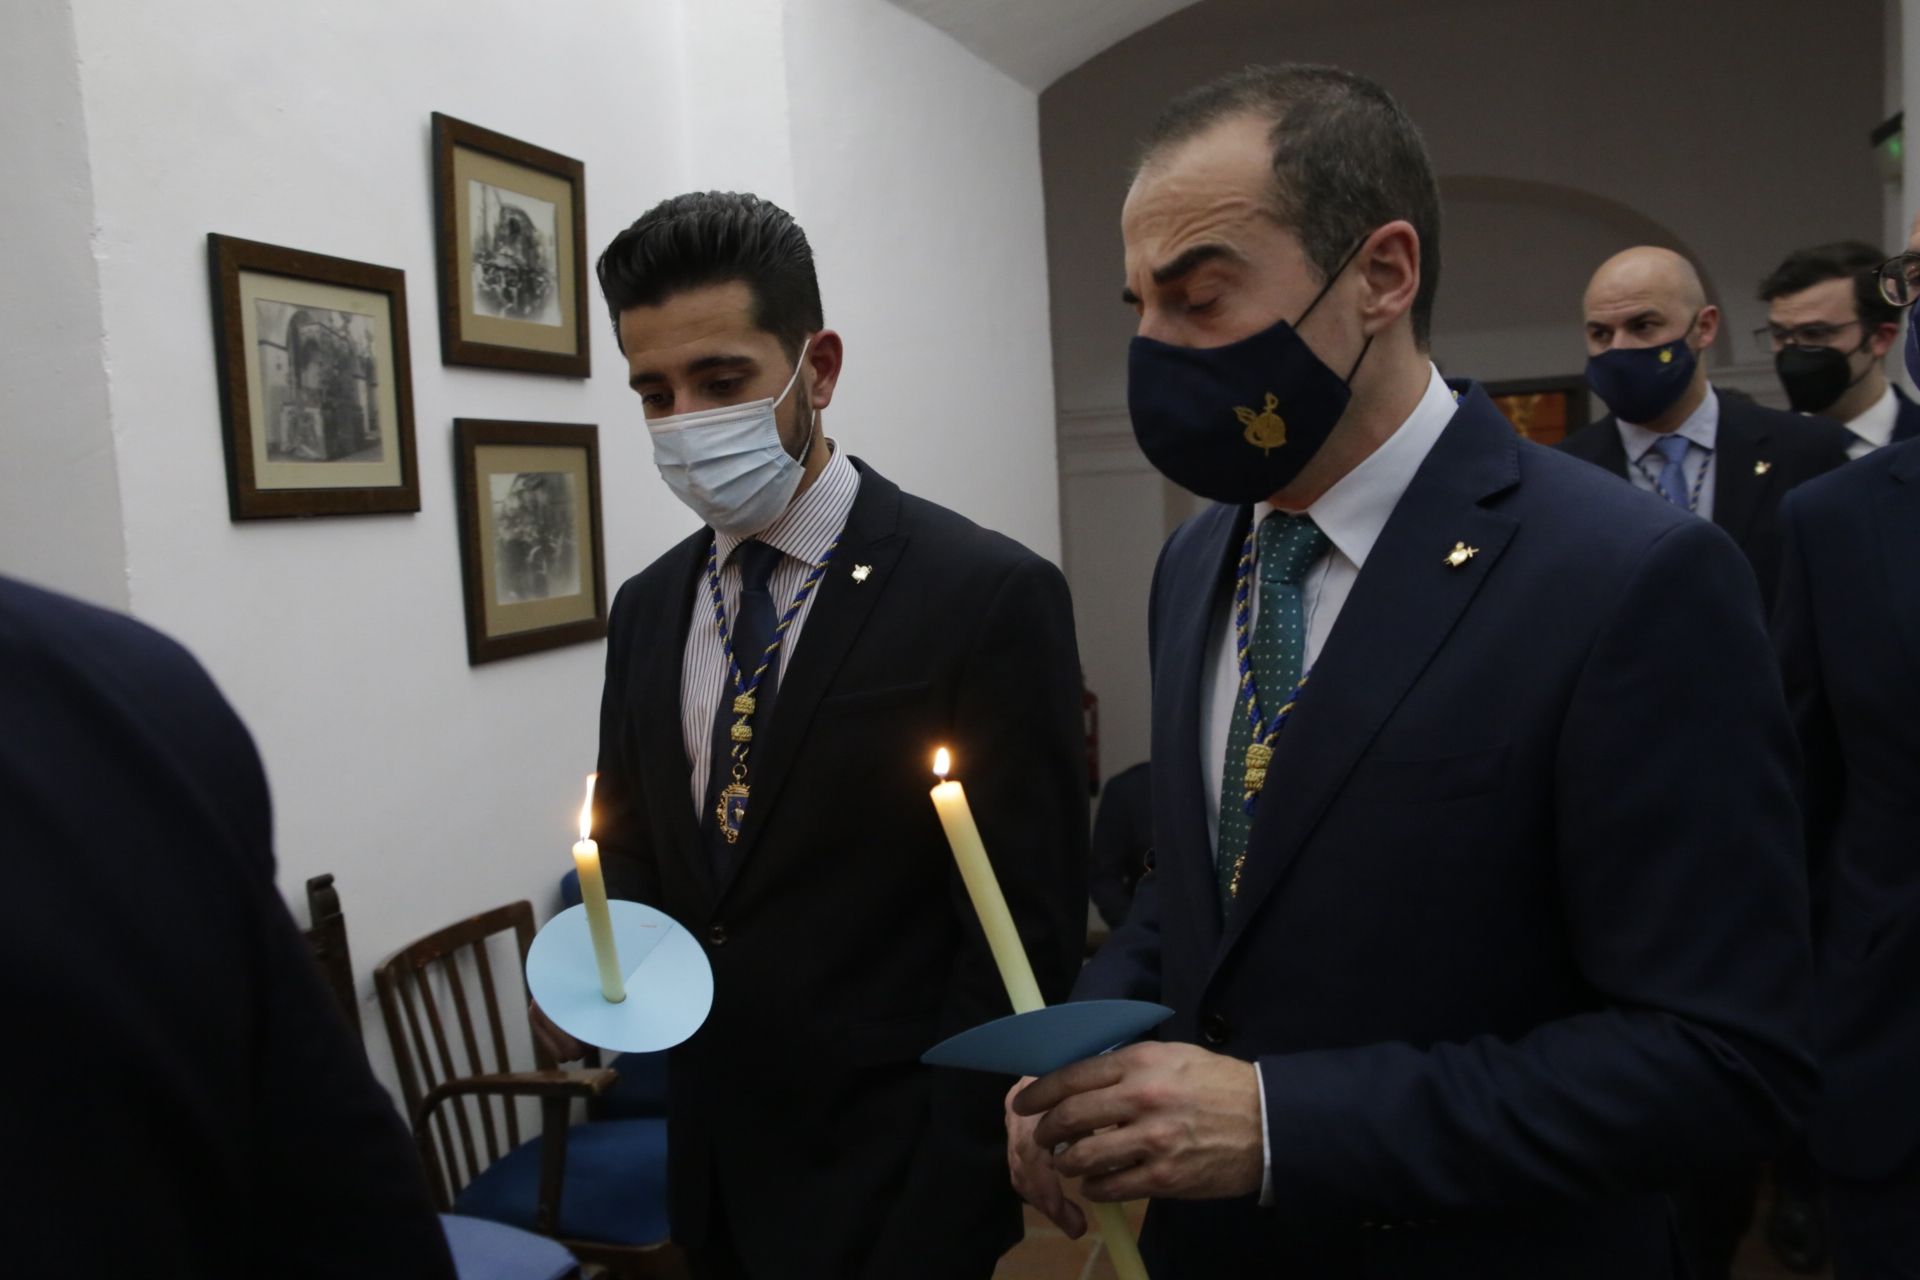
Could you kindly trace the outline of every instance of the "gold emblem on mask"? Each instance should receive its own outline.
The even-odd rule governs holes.
[[[1286,444],[1286,423],[1277,413],[1278,400],[1276,394],[1268,393],[1265,397],[1264,411],[1258,413],[1247,407],[1235,407],[1235,413],[1245,429],[1243,434],[1248,443],[1268,453]]]
[[[1660,354],[1659,358],[1659,362],[1663,364],[1670,364],[1674,358],[1673,353],[1671,349],[1663,349]]]

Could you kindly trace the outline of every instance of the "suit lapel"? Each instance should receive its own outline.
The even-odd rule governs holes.
[[[1367,746],[1430,662],[1499,560],[1517,525],[1512,518],[1481,506],[1481,500],[1518,482],[1520,442],[1481,389],[1474,386],[1397,504],[1353,587],[1289,725],[1282,731],[1270,769],[1267,792],[1255,817],[1241,892],[1231,908],[1219,959],[1224,960],[1270,893],[1280,883]],[[1478,551],[1456,567],[1446,558],[1457,541]]]
[[[1600,434],[1598,455],[1595,460],[1606,469],[1623,479],[1631,479],[1629,472],[1629,461],[1616,417],[1609,416],[1601,421],[1604,429]]]
[[[1209,648],[1215,641],[1212,624],[1231,588],[1234,567],[1251,518],[1251,508],[1219,506],[1213,509],[1190,531],[1195,541],[1191,559],[1166,565],[1163,571],[1174,575],[1160,615],[1155,672],[1179,672],[1177,684],[1155,690],[1156,701],[1165,700],[1171,741],[1155,743],[1155,783],[1165,772],[1165,812],[1172,819],[1156,824],[1154,839],[1165,844],[1157,859],[1158,870],[1180,886],[1181,896],[1188,904],[1198,935],[1215,945],[1221,932],[1214,850],[1208,835],[1220,798],[1207,792],[1205,749],[1225,753],[1228,724],[1214,726],[1220,741],[1214,745],[1201,742],[1202,709],[1214,695],[1205,678]]]
[[[888,591],[894,568],[910,539],[899,527],[901,493],[898,487],[856,460],[863,479],[831,565],[817,588],[818,593],[782,679],[763,754],[752,764],[751,795],[741,846],[732,861],[733,872],[717,891],[723,897],[755,855],[761,834],[773,824],[775,810],[813,716],[861,630]],[[854,565],[869,566],[871,573],[858,583],[851,574]]]
[[[1920,584],[1903,581],[1915,576],[1916,551],[1920,551],[1920,444],[1909,444],[1889,472],[1892,481],[1878,496],[1875,503],[1875,529],[1881,568],[1881,580],[1906,653],[1920,653]]]
[[[692,766],[686,754],[682,714],[682,681],[685,655],[700,567],[704,564],[710,542],[706,537],[691,538],[676,551],[662,605],[672,624],[659,630],[633,685],[633,721],[639,728],[640,768],[647,792],[661,808],[674,854],[686,862],[696,882],[712,890],[710,867],[695,810],[690,804]]]
[[[1715,468],[1712,520],[1744,548],[1756,515],[1776,481],[1769,451],[1770,437],[1765,427],[1755,425],[1741,410],[1737,402],[1720,397],[1720,415],[1712,464]]]

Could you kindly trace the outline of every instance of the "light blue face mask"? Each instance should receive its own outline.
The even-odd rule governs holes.
[[[786,510],[801,482],[805,467],[788,453],[780,438],[775,410],[797,384],[810,341],[803,346],[792,377],[778,397],[649,420],[657,469],[678,498],[713,529],[737,537],[748,537],[768,527]]]

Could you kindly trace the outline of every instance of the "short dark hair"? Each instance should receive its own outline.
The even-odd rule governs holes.
[[[1381,86],[1366,77],[1324,65],[1249,66],[1184,93],[1165,108],[1143,142],[1136,171],[1167,147],[1188,140],[1227,118],[1250,113],[1270,121],[1276,221],[1299,235],[1305,254],[1325,279],[1337,271],[1364,236],[1388,222],[1403,218],[1415,228],[1421,249],[1420,284],[1412,309],[1413,334],[1422,349],[1428,346],[1440,272],[1440,201],[1424,140],[1408,116]]]
[[[752,292],[754,325],[778,338],[789,357],[796,357],[805,338],[825,326],[811,249],[803,230],[786,211],[752,193],[706,192],[677,195],[654,206],[612,240],[597,262],[596,271],[618,341],[621,312],[635,306],[656,306],[685,291],[735,281],[744,281]]]
[[[1803,248],[1792,253],[1760,284],[1759,299],[1766,301],[1797,293],[1828,280],[1852,279],[1858,318],[1870,327],[1900,323],[1901,309],[1886,302],[1879,292],[1877,268],[1887,255],[1872,246],[1856,239]]]

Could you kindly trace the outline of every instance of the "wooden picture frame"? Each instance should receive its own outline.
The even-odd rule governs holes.
[[[1483,384],[1485,391],[1522,437],[1551,447],[1589,423],[1589,388],[1582,374],[1557,377],[1513,380]]]
[[[585,378],[592,372],[588,324],[584,165],[579,161],[436,112],[432,117],[434,184],[443,363]]]
[[[212,233],[207,247],[232,520],[416,512],[420,510],[404,273],[400,270]]]
[[[465,592],[469,662],[473,665],[605,637],[608,607],[603,546],[597,430],[596,426],[474,419],[454,420],[462,563]]]

